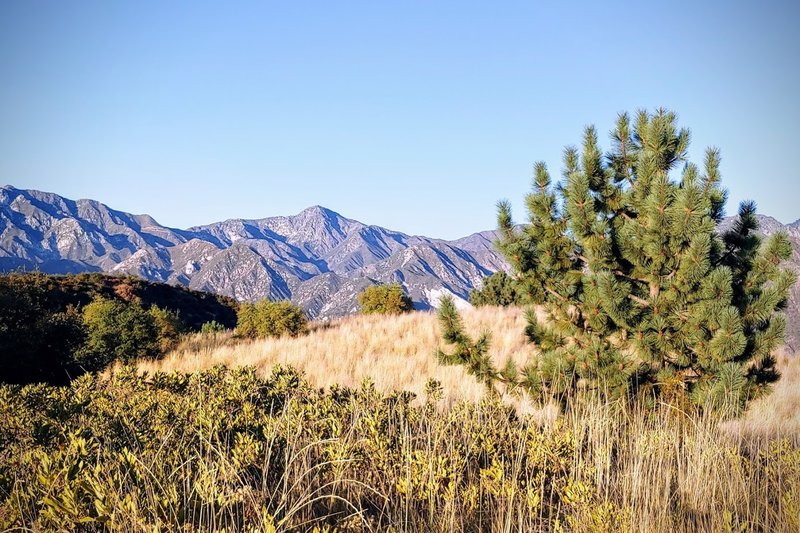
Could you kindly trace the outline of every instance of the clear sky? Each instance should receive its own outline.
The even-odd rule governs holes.
[[[607,133],[619,111],[662,106],[674,109],[693,134],[692,159],[699,161],[706,145],[722,149],[723,183],[731,190],[730,213],[744,197],[756,200],[761,211],[787,223],[800,218],[800,172],[797,162],[800,107],[800,2],[553,2],[306,2],[52,1],[0,1],[0,183],[55,192],[71,198],[94,198],[123,211],[152,214],[160,223],[180,228],[231,218],[254,218],[293,213],[318,203],[353,218],[410,233],[449,238],[495,227],[495,202],[502,197],[512,199],[519,220],[534,161],[543,160],[560,175],[562,146],[579,142],[584,124],[595,123],[607,148]]]

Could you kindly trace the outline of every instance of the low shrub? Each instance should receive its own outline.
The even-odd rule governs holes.
[[[273,302],[268,300],[263,300],[258,302],[241,304],[239,308],[236,332],[240,336],[252,338],[259,338],[276,337],[284,335],[297,336],[306,332],[308,327],[308,320],[303,310],[299,306],[288,301]]]
[[[107,531],[284,531],[288,530],[395,531],[796,531],[800,496],[800,459],[796,439],[759,443],[721,438],[716,419],[668,407],[638,411],[623,403],[586,402],[549,425],[518,414],[495,399],[444,406],[433,383],[422,402],[407,392],[381,393],[368,381],[358,388],[334,387],[328,392],[310,387],[294,369],[277,367],[265,378],[252,369],[215,367],[204,372],[138,375],[128,367],[106,377],[88,374],[61,388],[40,385],[0,387],[0,529]]]
[[[187,328],[177,313],[157,306],[153,306],[147,311],[152,317],[157,333],[157,342],[160,353],[165,353],[175,347],[183,334],[187,332]]]
[[[200,333],[205,335],[209,334],[220,333],[226,331],[225,326],[218,322],[214,320],[209,322],[203,323],[200,329]]]
[[[365,314],[399,314],[413,310],[413,302],[405,293],[400,284],[394,284],[389,284],[373,285],[365,288],[358,296],[358,302],[361,308],[361,312]]]

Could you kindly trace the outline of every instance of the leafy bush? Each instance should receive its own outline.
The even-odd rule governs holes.
[[[283,335],[296,336],[306,332],[308,320],[303,310],[299,306],[288,301],[273,302],[268,300],[263,300],[259,302],[240,304],[236,331],[239,336],[254,338],[278,337]]]
[[[138,357],[151,357],[159,354],[159,344],[158,331],[153,314],[146,311],[141,305],[133,303],[126,304],[116,300],[98,298],[83,308],[83,321],[87,334],[85,343],[76,353],[77,360],[88,369],[97,369],[102,368],[112,361],[131,361]]]
[[[395,283],[393,284],[387,284],[373,285],[365,288],[358,296],[358,302],[361,308],[361,312],[365,314],[399,314],[413,310],[413,302],[405,293],[400,284]]]
[[[157,306],[153,306],[147,312],[152,316],[157,333],[157,341],[160,353],[165,353],[176,346],[181,336],[188,330],[180,318],[177,313]]]
[[[209,322],[203,323],[200,329],[200,333],[205,334],[209,334],[220,333],[226,331],[225,326],[220,323],[213,320]]]
[[[587,404],[573,414],[544,425],[495,401],[446,405],[435,397],[417,403],[410,392],[381,393],[367,381],[359,388],[336,387],[326,392],[309,386],[295,370],[277,367],[264,378],[252,368],[225,369],[217,367],[201,372],[139,375],[130,367],[108,376],[85,375],[63,388],[44,386],[0,386],[0,530],[67,531],[310,531],[317,526],[322,531],[585,531],[796,531],[800,501],[800,456],[796,444],[782,439],[768,446],[729,444],[719,437],[718,419],[677,417],[667,406],[656,413],[620,409],[618,404]]]
[[[513,278],[505,272],[499,271],[484,279],[482,288],[470,291],[469,302],[475,306],[500,306],[523,305],[528,302],[524,293]]]

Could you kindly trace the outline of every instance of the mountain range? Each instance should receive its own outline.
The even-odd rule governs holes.
[[[347,315],[357,311],[357,295],[366,286],[377,283],[400,282],[419,309],[435,308],[441,295],[452,294],[465,303],[471,290],[480,286],[484,277],[509,266],[491,244],[496,234],[489,230],[451,241],[406,234],[344,217],[329,209],[315,205],[293,216],[279,216],[253,220],[235,219],[181,230],[163,226],[149,215],[135,215],[115,210],[95,200],[71,200],[52,193],[0,186],[0,271],[37,269],[48,273],[68,273],[92,271],[135,275],[148,280],[169,283],[230,296],[242,301],[289,299],[302,306],[311,318],[324,319]],[[773,218],[759,214],[760,231],[766,235],[785,230],[793,244],[793,255],[787,265],[800,273],[800,221],[785,225]],[[792,353],[800,349],[800,283],[792,289],[788,309],[787,349]]]
[[[230,296],[242,301],[290,299],[302,306],[311,317],[323,319],[346,315],[357,310],[357,294],[366,286],[377,283],[400,282],[420,310],[435,306],[441,296],[448,293],[466,301],[470,290],[481,285],[482,278],[508,266],[492,245],[493,232],[482,232],[454,241],[414,236],[345,218],[332,210],[315,205],[293,216],[280,216],[254,220],[234,219],[184,230],[165,227],[148,215],[135,215],[115,210],[95,200],[71,200],[52,193],[4,186],[0,188],[0,271],[37,269],[49,273],[68,273],[92,271],[135,275],[148,280],[176,284]]]

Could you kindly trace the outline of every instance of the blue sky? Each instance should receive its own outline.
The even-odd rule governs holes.
[[[800,111],[799,2],[609,2],[213,2],[0,1],[0,183],[55,192],[71,198],[90,197],[125,211],[151,214],[164,225],[187,227],[235,217],[254,218],[293,213],[318,203],[350,217],[410,233],[452,238],[495,227],[495,202],[509,197],[520,219],[534,161],[543,160],[558,174],[563,145],[578,143],[585,124],[597,124],[604,144],[617,112],[662,106],[674,109],[693,134],[692,159],[699,160],[708,144],[722,149],[723,184],[730,190],[729,213],[742,198],[756,199],[761,211],[787,223],[800,218],[800,174],[795,159]]]

